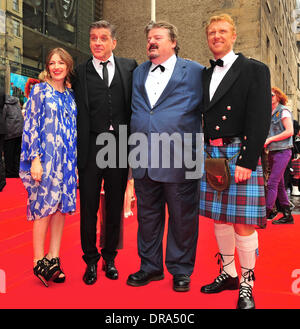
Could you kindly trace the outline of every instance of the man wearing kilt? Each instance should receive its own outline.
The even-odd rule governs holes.
[[[212,67],[205,70],[203,74],[204,102],[203,118],[204,122],[205,150],[211,158],[229,158],[230,186],[221,192],[210,186],[207,179],[207,171],[205,171],[200,183],[200,215],[214,219],[214,229],[219,251],[220,274],[212,283],[201,287],[201,293],[216,293],[226,290],[239,290],[237,308],[244,309],[255,308],[252,290],[254,283],[254,272],[256,257],[258,253],[258,236],[255,226],[265,227],[266,223],[266,211],[263,172],[260,157],[270,127],[271,111],[271,96],[270,75],[268,67],[264,64],[255,60],[246,58],[240,53],[235,55],[233,48],[237,35],[234,21],[226,14],[211,17],[206,29],[208,45],[215,58],[211,63]],[[235,246],[238,254],[241,268],[241,279],[239,280],[235,265]]]

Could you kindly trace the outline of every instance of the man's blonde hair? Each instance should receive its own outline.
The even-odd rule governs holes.
[[[206,34],[208,31],[208,29],[211,24],[215,22],[221,21],[225,21],[229,23],[232,27],[232,32],[236,34],[236,26],[234,21],[230,15],[223,13],[222,14],[213,16],[210,18],[208,24],[206,26]]]

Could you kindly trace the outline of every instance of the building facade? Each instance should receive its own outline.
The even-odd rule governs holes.
[[[270,67],[272,86],[278,86],[289,96],[289,105],[293,110],[295,118],[300,120],[298,113],[300,106],[298,100],[299,89],[298,84],[298,70],[299,56],[297,46],[296,34],[292,27],[295,19],[293,15],[297,5],[297,0],[188,0],[184,1],[174,0],[156,0],[156,20],[166,20],[176,25],[179,31],[180,56],[198,61],[205,66],[209,65],[210,52],[207,46],[205,31],[206,22],[210,16],[225,12],[231,15],[236,22],[238,36],[235,46],[235,52],[241,52],[246,56],[252,57],[265,63]],[[147,60],[145,48],[146,44],[146,38],[143,30],[145,26],[151,19],[151,0],[103,0],[103,17],[112,22],[118,27],[118,44],[115,52],[122,56],[135,58],[140,63]]]
[[[117,46],[115,53],[121,56],[134,58],[140,63],[147,60],[145,51],[146,39],[144,32],[144,28],[151,18],[151,0],[0,0],[0,87],[6,79],[6,90],[8,91],[11,85],[10,77],[12,73],[35,78],[44,67],[45,57],[50,48],[61,46],[67,49],[73,57],[76,64],[84,60],[89,56],[89,48],[88,27],[91,22],[103,18],[115,24],[117,28]],[[300,8],[297,12],[299,0],[188,0],[184,1],[176,0],[156,0],[156,20],[165,20],[177,25],[179,33],[180,56],[197,61],[204,65],[209,65],[210,52],[207,46],[205,31],[205,26],[208,18],[213,15],[224,12],[229,13],[236,21],[238,36],[235,46],[235,51],[264,62],[270,67],[272,84],[282,89],[289,96],[289,104],[294,113],[294,117],[300,121],[299,75],[299,51],[296,45],[300,43],[299,30],[300,32]],[[298,16],[299,26],[295,25]]]
[[[99,20],[102,16],[102,0],[0,0],[0,86],[5,84],[6,93],[11,93],[12,78],[14,78],[14,74],[24,77],[37,77],[40,71],[44,69],[45,58],[48,51],[52,48],[61,46],[70,52],[73,57],[76,64],[86,59],[89,55],[89,41],[88,28],[91,22],[95,20]]]

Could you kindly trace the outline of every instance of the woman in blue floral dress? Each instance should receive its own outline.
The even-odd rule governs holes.
[[[55,282],[65,282],[65,276],[60,266],[59,253],[65,218],[65,214],[76,211],[77,176],[76,171],[76,144],[77,140],[76,125],[76,117],[77,111],[75,101],[71,91],[67,88],[73,69],[73,60],[69,53],[61,48],[54,48],[48,55],[46,63],[47,78],[45,82],[34,85],[27,103],[22,143],[20,170],[20,176],[28,193],[27,212],[27,219],[33,222],[34,273],[46,286],[51,278]],[[50,241],[49,250],[46,256],[44,251],[46,235],[49,226],[50,228]]]

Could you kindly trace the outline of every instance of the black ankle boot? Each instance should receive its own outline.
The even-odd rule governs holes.
[[[294,222],[293,216],[292,215],[291,210],[289,206],[284,206],[283,209],[283,215],[285,215],[277,220],[274,220],[273,219],[272,224],[293,224]]]
[[[278,212],[272,209],[266,209],[266,217],[268,220],[272,220],[277,216]]]

